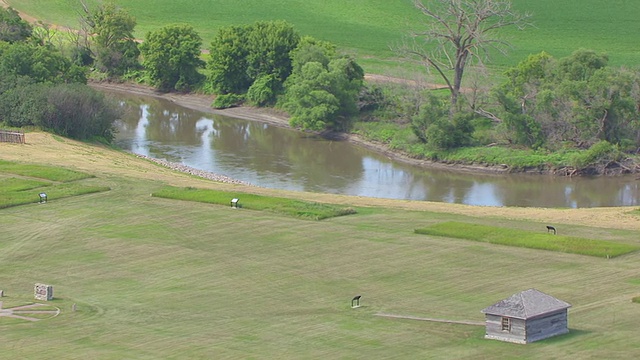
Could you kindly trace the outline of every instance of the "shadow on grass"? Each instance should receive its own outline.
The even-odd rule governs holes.
[[[580,329],[574,329],[570,328],[569,333],[557,336],[542,340],[535,342],[542,344],[552,344],[580,338],[586,335],[593,333],[593,331],[586,330]]]

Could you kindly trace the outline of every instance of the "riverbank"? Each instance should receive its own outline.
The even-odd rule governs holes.
[[[210,95],[195,94],[167,93],[160,92],[151,87],[128,83],[92,82],[90,86],[98,90],[112,91],[160,98],[170,101],[187,108],[203,112],[270,124],[279,127],[290,128],[288,115],[284,113],[271,108],[262,108],[247,106],[243,106],[226,109],[215,109],[210,106],[215,97]],[[390,150],[386,145],[370,141],[354,134],[339,133],[331,135],[333,140],[347,141],[379,153],[393,160],[427,168],[444,169],[452,171],[478,173],[505,173],[510,171],[507,166],[490,166],[440,163],[422,159],[412,158],[402,153]]]
[[[570,209],[550,208],[475,206],[468,205],[417,200],[401,200],[282,190],[213,181],[175,171],[171,167],[162,166],[129,153],[116,150],[110,147],[82,142],[63,138],[43,132],[28,132],[26,136],[26,144],[0,143],[0,159],[10,161],[58,166],[92,174],[99,178],[104,179],[113,190],[127,190],[121,183],[109,180],[115,176],[137,181],[150,181],[180,187],[191,187],[230,190],[268,196],[287,197],[309,201],[367,207],[380,207],[410,211],[425,211],[435,213],[449,213],[478,218],[489,217],[494,219],[523,220],[551,224],[557,227],[563,224],[581,225],[596,228],[610,228],[634,230],[640,230],[640,220],[634,207],[607,207]]]

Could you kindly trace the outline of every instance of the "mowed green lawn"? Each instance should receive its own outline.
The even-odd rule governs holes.
[[[400,43],[402,39],[411,29],[419,30],[424,17],[414,8],[411,0],[328,0],[320,1],[286,0],[118,0],[114,2],[127,9],[138,21],[137,36],[143,38],[146,33],[167,24],[179,22],[192,24],[204,39],[204,47],[208,48],[210,41],[219,27],[263,20],[283,19],[292,23],[301,33],[337,43],[345,51],[354,54],[369,72],[382,72],[398,65],[396,55],[390,48]],[[636,65],[640,63],[637,52],[640,41],[640,2],[635,1],[577,0],[513,0],[514,7],[518,12],[534,14],[532,20],[535,26],[523,31],[507,30],[504,34],[514,47],[508,57],[494,56],[494,66],[500,68],[516,64],[530,54],[546,51],[556,57],[563,57],[580,48],[586,48],[609,54],[613,65]],[[78,28],[78,2],[66,0],[7,0],[12,6],[45,21]]]
[[[266,212],[208,204],[150,197],[165,184],[149,180],[99,175],[93,181],[110,185],[111,191],[0,209],[0,288],[5,291],[4,308],[31,302],[34,282],[53,284],[55,299],[51,304],[63,310],[58,317],[33,323],[0,316],[0,354],[9,359],[279,359],[322,358],[491,359],[495,358],[570,359],[636,358],[640,353],[637,328],[640,305],[631,300],[640,294],[640,252],[608,259],[414,234],[413,229],[445,221],[458,221],[530,230],[544,228],[538,223],[425,212],[360,207],[357,214],[320,221],[303,220]],[[483,339],[484,327],[376,317],[378,313],[456,320],[483,321],[480,310],[512,294],[532,287],[573,304],[569,313],[570,335],[524,346]],[[637,232],[563,225],[563,231],[577,236],[639,244]],[[350,309],[350,300],[362,294],[361,308]]]

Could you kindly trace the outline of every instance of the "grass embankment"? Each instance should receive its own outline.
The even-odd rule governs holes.
[[[387,145],[391,150],[401,152],[413,158],[426,159],[445,163],[460,164],[491,165],[505,165],[509,171],[538,170],[543,171],[573,164],[583,157],[585,153],[576,150],[560,152],[539,151],[528,149],[521,149],[497,146],[491,147],[486,146],[458,148],[451,150],[434,150],[424,143],[418,141],[410,127],[401,125],[391,122],[374,122],[362,121],[356,123],[353,132],[367,139]]]
[[[356,213],[355,209],[342,207],[329,204],[325,204],[278,197],[261,196],[261,195],[205,189],[199,189],[190,187],[186,188],[180,188],[168,186],[152,193],[152,196],[173,199],[193,201],[229,206],[231,206],[230,201],[235,198],[241,200],[233,206],[254,210],[264,210],[280,214],[306,219],[319,220]]]
[[[428,227],[416,229],[415,232],[419,234],[462,239],[502,245],[554,251],[584,255],[610,258],[630,253],[639,250],[639,246],[611,241],[598,240],[571,236],[558,235],[514,229],[468,223],[452,222],[445,222],[432,225]]]
[[[5,161],[0,160],[0,208],[38,202],[41,200],[38,194],[44,191],[47,195],[47,200],[58,199],[67,197],[104,191],[108,191],[110,187],[82,184],[79,180],[85,179],[93,177],[92,175],[57,167],[28,164],[22,164]],[[10,177],[14,175],[22,176],[20,178]]]
[[[266,211],[230,210],[228,204],[222,206],[190,201],[174,201],[148,196],[169,184],[221,190],[236,194],[252,191],[266,196],[281,197],[282,191],[215,183],[173,172],[140,159],[108,149],[66,140],[57,142],[42,134],[27,134],[27,146],[0,144],[0,159],[25,162],[35,159],[92,175],[96,178],[81,180],[112,187],[111,191],[62,199],[42,205],[16,206],[0,210],[0,283],[5,293],[4,302],[13,306],[33,302],[33,283],[53,284],[55,299],[49,304],[62,310],[59,316],[34,323],[0,316],[0,352],[5,358],[38,359],[63,358],[137,359],[184,358],[487,358],[547,359],[604,358],[634,358],[637,354],[637,305],[629,301],[640,292],[637,264],[640,259],[638,252],[608,260],[600,258],[428,236],[416,236],[411,229],[447,221],[470,222],[524,230],[541,227],[537,220],[550,216],[563,223],[562,231],[580,237],[637,244],[638,218],[626,215],[629,209],[582,209],[568,210],[475,207],[318,194],[285,192],[290,198],[356,206],[358,214],[317,221],[307,221]],[[384,313],[443,319],[482,321],[481,309],[518,291],[534,287],[572,304],[569,314],[571,334],[525,347],[483,339],[483,327],[380,318],[373,314]],[[350,309],[350,301],[355,294],[362,295],[362,308]],[[587,226],[578,223],[608,224],[611,228]]]
[[[412,29],[420,31],[424,18],[408,0],[366,0],[355,3],[338,0],[314,1],[248,0],[240,3],[235,0],[218,0],[214,3],[185,0],[116,0],[115,2],[128,10],[137,19],[136,36],[142,39],[147,32],[157,29],[169,23],[189,23],[201,34],[206,48],[218,29],[223,26],[245,24],[260,20],[273,20],[282,19],[291,23],[303,34],[334,42],[345,51],[355,54],[359,63],[364,64],[366,71],[372,73],[392,72],[412,78],[417,69],[415,65],[402,63],[390,48],[400,43],[403,37]],[[640,34],[637,30],[636,20],[640,15],[640,7],[633,2],[619,2],[615,4],[599,0],[568,0],[564,1],[542,0],[536,1],[516,0],[512,2],[516,11],[532,13],[534,26],[523,31],[507,30],[503,34],[514,46],[508,57],[494,56],[494,67],[514,66],[529,55],[544,50],[558,58],[567,56],[580,47],[608,53],[613,65],[634,65],[639,63],[634,50],[640,39]],[[77,2],[41,0],[6,0],[10,5],[43,21],[78,28],[77,20],[80,6]]]

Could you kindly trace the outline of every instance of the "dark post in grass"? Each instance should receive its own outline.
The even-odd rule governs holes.
[[[358,295],[354,297],[351,302],[351,306],[352,308],[356,308],[360,307],[360,301],[361,295]]]

